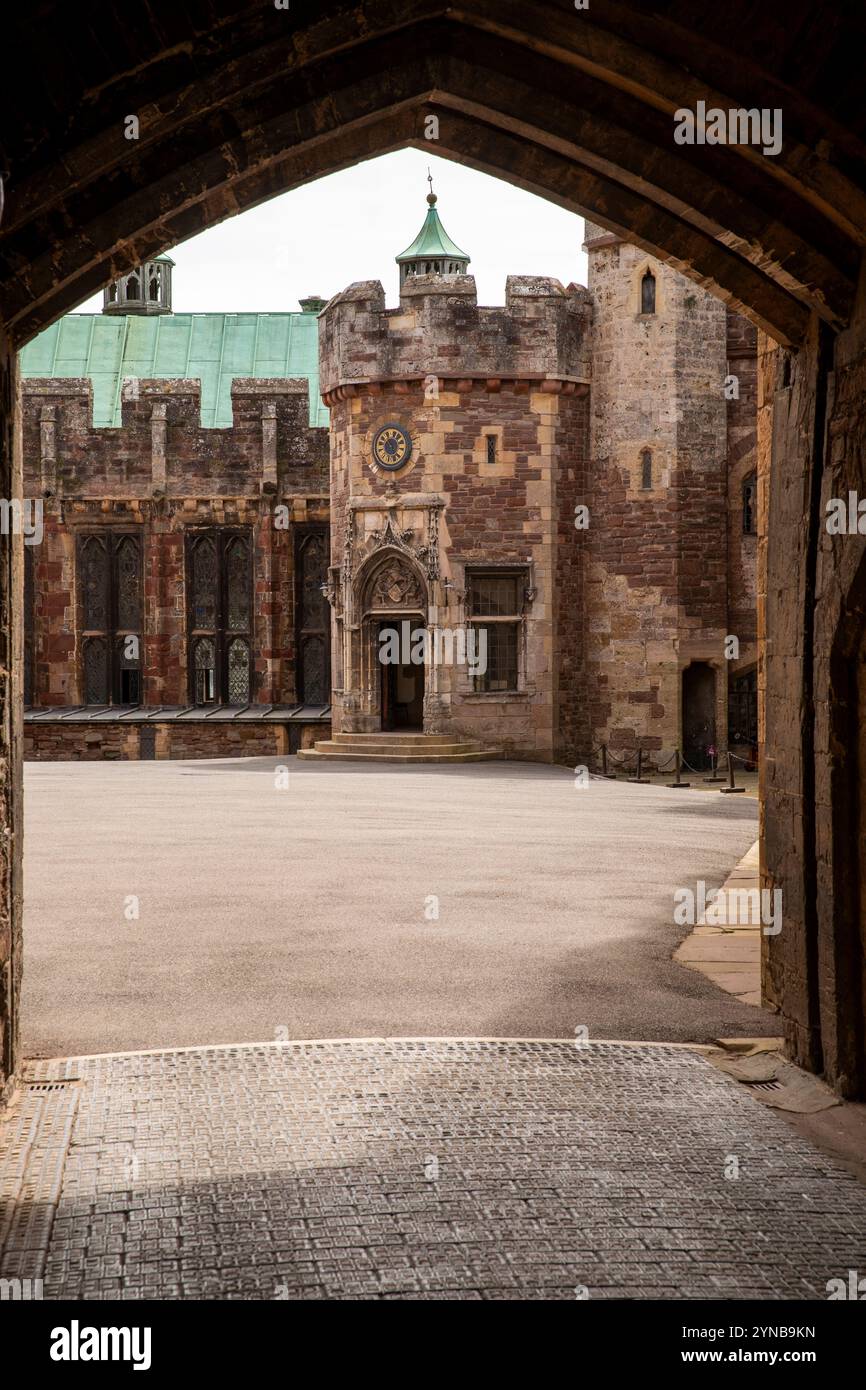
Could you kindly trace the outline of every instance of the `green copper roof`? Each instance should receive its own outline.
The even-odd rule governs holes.
[[[402,253],[395,258],[398,263],[423,258],[451,258],[463,260],[468,263],[470,258],[452,241],[443,228],[435,206],[436,195],[431,193],[428,197],[429,209],[421,230],[413,243]]]
[[[192,378],[201,380],[201,424],[207,428],[226,428],[232,426],[231,386],[232,378],[307,377],[310,390],[310,425],[327,427],[328,411],[320,399],[318,377],[318,325],[315,313],[204,313],[174,314],[151,318],[132,315],[72,314],[61,319],[24,346],[20,358],[22,376],[43,378],[90,377],[93,389],[93,417],[96,427],[121,426],[121,390],[123,378]]]

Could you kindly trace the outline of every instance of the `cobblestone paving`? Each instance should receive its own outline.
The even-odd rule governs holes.
[[[826,1280],[866,1266],[866,1190],[695,1052],[662,1046],[549,1042],[364,1040],[345,1043],[274,1044],[96,1057],[30,1064],[27,1087],[1,1134],[0,1203],[3,1277],[43,1278],[45,1298],[609,1298],[826,1298]],[[739,1178],[725,1179],[732,1155],[739,1163]]]

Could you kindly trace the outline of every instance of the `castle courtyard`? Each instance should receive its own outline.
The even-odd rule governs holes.
[[[22,1016],[24,1052],[31,1058],[216,1044],[394,1036],[572,1038],[583,1027],[590,1038],[685,1042],[780,1032],[778,1017],[744,1004],[670,958],[689,928],[674,924],[674,890],[718,887],[757,838],[757,802],[698,784],[688,792],[595,779],[580,787],[570,769],[511,762],[421,767],[247,759],[26,764],[25,894],[29,943]]]

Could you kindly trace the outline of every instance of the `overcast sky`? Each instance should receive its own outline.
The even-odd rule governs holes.
[[[407,149],[373,159],[279,196],[174,248],[173,308],[178,312],[298,310],[298,299],[315,293],[326,299],[356,280],[379,279],[384,284],[388,306],[397,304],[398,271],[393,258],[413,241],[426,215],[427,169],[432,171],[441,220],[450,237],[472,258],[468,271],[476,277],[479,304],[503,304],[506,274],[550,275],[564,282],[586,283],[586,257],[581,250],[583,219],[500,180],[416,149]],[[85,313],[101,311],[101,293],[80,306]]]

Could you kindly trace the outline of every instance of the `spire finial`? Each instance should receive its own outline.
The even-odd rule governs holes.
[[[427,180],[430,186],[430,191],[427,197],[427,202],[431,207],[435,205],[437,198],[433,190],[432,174],[428,165],[428,173]]]

